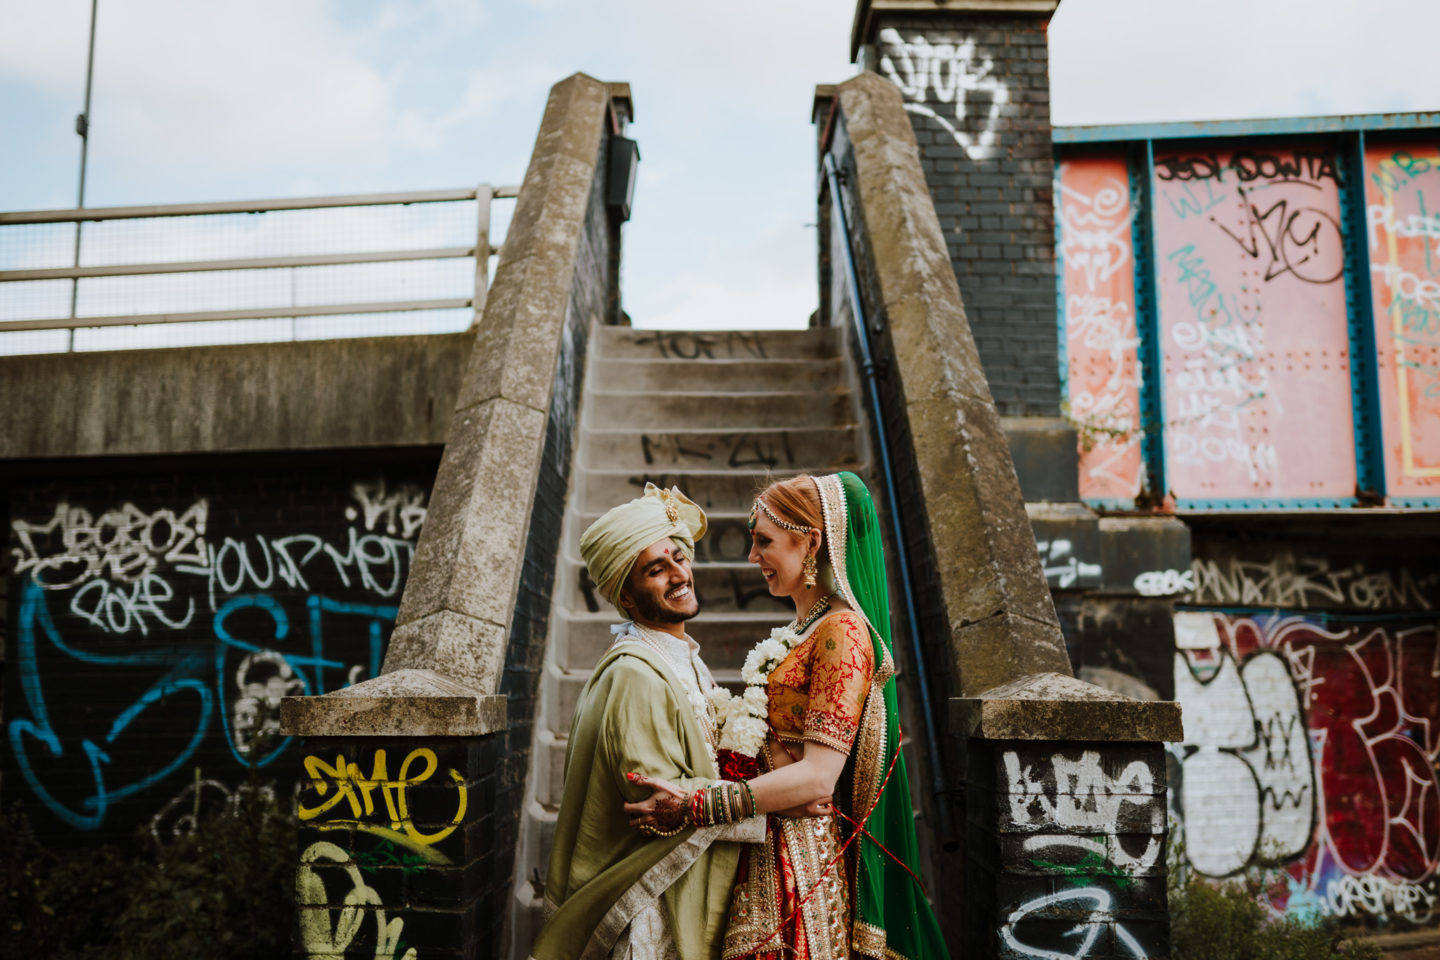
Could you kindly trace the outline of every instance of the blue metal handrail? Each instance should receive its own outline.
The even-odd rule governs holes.
[[[898,505],[895,480],[881,405],[877,375],[856,272],[849,227],[840,190],[842,177],[829,150],[824,153],[824,167],[843,247],[846,278],[852,304],[851,312],[861,359],[861,367],[874,425],[888,511],[891,521],[908,629],[917,679],[933,795],[936,799],[937,831],[944,849],[951,850],[958,846],[958,840],[953,836],[943,761],[939,748],[937,729],[921,641],[908,553]]]

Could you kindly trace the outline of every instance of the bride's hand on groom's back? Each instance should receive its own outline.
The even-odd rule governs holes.
[[[623,809],[632,827],[644,830],[655,830],[668,831],[683,826],[688,795],[678,787],[664,779],[647,777],[634,773],[627,773],[626,777],[631,783],[652,789],[651,795],[638,802],[623,804]]]
[[[804,817],[826,816],[834,813],[833,802],[833,797],[823,797],[809,803],[774,812],[778,816],[797,818]]]

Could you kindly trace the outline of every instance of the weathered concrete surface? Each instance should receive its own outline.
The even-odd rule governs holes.
[[[521,574],[528,524],[565,320],[574,283],[575,267],[609,108],[608,85],[579,73],[553,87],[477,335],[471,362],[462,383],[451,429],[384,669],[429,668],[460,678],[482,693],[498,693],[510,619]]]
[[[489,702],[499,694],[512,616],[515,610],[562,337],[576,281],[576,263],[610,107],[608,85],[578,73],[552,87],[542,123],[463,377],[458,385],[441,462],[381,675],[436,676],[454,687],[448,692],[397,695],[398,735],[410,735],[408,724],[427,730],[439,715],[463,720],[475,709],[476,724],[494,721]],[[350,735],[362,723],[385,724],[381,700],[355,707],[334,695],[288,699],[281,729],[316,736]]]
[[[477,696],[470,687],[428,670],[398,670],[317,698],[288,697],[281,699],[281,724],[288,734],[308,737],[325,736],[383,737],[479,737],[506,729],[506,698],[499,695]]]
[[[1026,676],[992,689],[977,697],[951,699],[952,728],[957,735],[995,740],[1009,740],[1178,742],[1183,739],[1180,704],[1172,701],[1141,701],[1065,675],[1046,673]]]
[[[1023,675],[1047,672],[1070,674],[1070,666],[1008,446],[965,315],[951,263],[919,161],[914,133],[898,89],[877,75],[864,74],[838,87],[840,110],[853,148],[858,196],[886,327],[889,331],[905,401],[924,501],[919,515],[927,517],[962,693],[971,695]]]
[[[472,339],[469,333],[10,357],[0,359],[0,407],[8,412],[0,436],[0,460],[277,450],[435,445],[443,443]]]

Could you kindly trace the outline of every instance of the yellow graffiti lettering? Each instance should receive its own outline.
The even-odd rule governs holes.
[[[422,747],[412,750],[400,764],[398,778],[390,779],[385,749],[376,749],[370,774],[367,778],[358,764],[348,762],[343,753],[337,755],[334,765],[315,755],[305,757],[303,763],[312,787],[322,802],[314,806],[298,805],[298,815],[301,820],[315,820],[348,800],[350,819],[326,818],[325,828],[348,826],[378,833],[385,828],[361,820],[376,815],[374,792],[379,789],[389,823],[386,833],[405,837],[411,844],[430,845],[448,837],[462,821],[467,808],[468,799],[463,776],[453,768],[448,773],[457,786],[457,809],[448,826],[431,833],[425,833],[416,828],[411,820],[408,801],[408,787],[428,781],[438,770],[438,759],[432,749]],[[418,763],[422,767],[417,773],[411,769]]]

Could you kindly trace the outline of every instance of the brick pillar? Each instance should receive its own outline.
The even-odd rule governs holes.
[[[496,803],[506,768],[505,697],[476,697],[430,671],[407,670],[381,676],[327,697],[289,698],[282,702],[282,723],[305,737],[297,756],[299,832],[294,950],[296,960],[386,957],[396,960],[463,960],[492,955],[502,936],[515,830]]]
[[[900,88],[915,132],[925,177],[937,212],[968,317],[998,411],[1005,417],[1056,417],[1060,411],[1053,203],[1054,158],[1050,131],[1047,26],[1057,0],[954,0],[918,3],[913,0],[859,0],[851,50],[864,69],[877,72]]]
[[[954,700],[952,717],[968,740],[962,942],[959,954],[973,959],[1072,956],[1141,960],[1169,957],[1169,923],[1166,892],[1166,763],[1162,741],[1181,739],[1179,704],[1135,701],[1059,675],[1033,675],[974,698]]]

